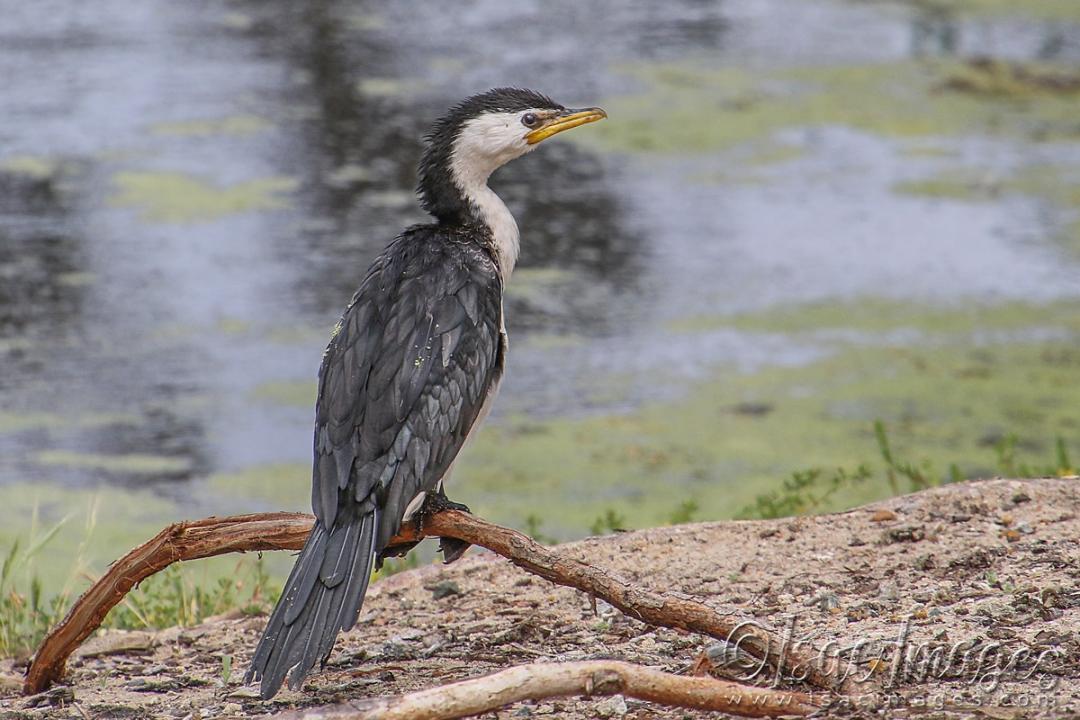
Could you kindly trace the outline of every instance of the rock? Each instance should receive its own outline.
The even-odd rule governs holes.
[[[615,695],[596,704],[594,709],[597,717],[605,718],[612,717],[620,717],[627,714],[628,710],[625,699],[620,695]]]
[[[122,684],[124,688],[135,692],[162,692],[180,689],[183,685],[181,680],[172,678],[156,679],[158,678],[136,677]]]
[[[415,659],[415,650],[402,642],[391,640],[383,643],[379,657],[383,661],[392,660],[394,661]]]
[[[255,686],[243,686],[229,693],[226,697],[238,699],[260,699],[261,697],[258,688]]]
[[[918,542],[926,538],[925,529],[921,526],[900,526],[902,527],[892,528],[883,533],[883,541],[887,544],[902,542]]]
[[[886,582],[881,584],[879,592],[881,599],[891,602],[896,602],[899,598],[899,590],[897,584],[894,582]]]
[[[839,608],[840,604],[840,600],[836,593],[829,591],[824,591],[814,596],[811,600],[806,602],[807,606],[817,606],[820,610],[828,612]]]
[[[110,630],[104,633],[94,636],[76,651],[75,656],[79,658],[90,658],[139,651],[146,651],[153,647],[155,638],[153,633],[141,631]]]
[[[75,700],[75,695],[74,690],[71,686],[61,685],[51,689],[30,697],[26,702],[26,707],[35,708],[39,708],[53,706],[70,706]]]
[[[457,583],[452,580],[444,580],[437,583],[430,588],[433,598],[437,600],[456,595],[460,595],[463,593]]]
[[[1032,501],[1030,497],[1025,491],[1021,490],[1012,495],[1011,502],[1015,506]]]

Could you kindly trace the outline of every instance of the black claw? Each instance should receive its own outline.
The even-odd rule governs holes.
[[[448,499],[444,492],[441,489],[437,491],[428,493],[426,497],[420,512],[426,515],[434,514],[440,511],[447,510],[454,510],[468,513],[472,512],[466,505],[454,502]]]
[[[375,569],[380,571],[385,560],[392,557],[404,557],[415,547],[420,543],[418,542],[405,543],[392,545],[379,552],[375,560]]]
[[[449,500],[441,488],[437,491],[429,493],[426,497],[422,508],[420,512],[426,516],[445,510],[454,510],[466,513],[472,513],[466,505]],[[449,564],[461,558],[471,545],[461,539],[442,537],[440,541],[440,550],[443,554],[444,564]]]
[[[414,516],[412,521],[415,525],[418,534],[422,532],[425,518],[444,510],[454,510],[467,513],[472,513],[466,505],[450,501],[440,489],[439,491],[428,493],[420,509]],[[440,538],[440,550],[443,555],[445,564],[452,563],[461,557],[471,545],[461,540],[454,538]],[[392,557],[402,557],[408,554],[420,541],[415,542],[395,544],[386,548],[379,553],[375,560],[375,570],[381,569],[385,560]]]
[[[449,564],[461,558],[472,544],[456,538],[442,537],[440,540],[440,550],[443,555],[443,560],[444,564]]]

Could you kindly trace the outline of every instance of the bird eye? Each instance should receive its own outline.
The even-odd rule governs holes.
[[[529,112],[522,116],[521,121],[526,127],[534,127],[538,121],[538,117],[533,113]]]

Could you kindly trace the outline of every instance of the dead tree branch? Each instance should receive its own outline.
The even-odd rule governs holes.
[[[28,668],[23,687],[24,694],[35,694],[44,690],[62,677],[67,659],[100,625],[109,611],[123,599],[131,589],[147,578],[176,562],[203,558],[235,552],[288,549],[295,550],[302,547],[311,529],[313,516],[301,513],[276,512],[206,519],[171,524],[145,543],[141,544],[113,563],[104,575],[82,594],[72,606],[63,620],[47,634]]]
[[[428,536],[454,538],[492,550],[529,572],[558,584],[575,588],[611,604],[629,616],[649,624],[700,633],[733,644],[786,675],[794,676],[819,689],[840,690],[834,677],[806,649],[789,647],[778,635],[743,617],[721,614],[700,603],[670,595],[647,591],[587,564],[546,548],[517,531],[492,524],[468,513],[446,510],[426,516],[422,530],[407,528],[391,544],[411,543]],[[77,600],[64,619],[45,637],[27,672],[23,690],[28,695],[42,691],[62,676],[68,656],[99,626],[107,614],[136,584],[176,562],[236,552],[301,548],[314,520],[310,515],[295,513],[265,513],[174,523],[115,562],[106,573]]]
[[[624,662],[602,660],[564,663],[538,663],[514,667],[488,675],[396,697],[359,700],[343,704],[288,711],[270,716],[274,720],[446,720],[468,717],[492,711],[516,702],[566,696],[602,697],[616,694],[669,706],[722,712],[747,717],[803,716],[819,709],[823,703],[808,694],[753,687],[707,677],[680,676]]]

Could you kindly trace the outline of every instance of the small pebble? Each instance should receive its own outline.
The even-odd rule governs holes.
[[[610,717],[620,717],[627,714],[628,710],[625,700],[622,695],[615,695],[596,704],[594,709],[597,717],[607,718]]]
[[[445,580],[437,583],[430,588],[433,596],[436,600],[445,598],[451,596],[463,594],[457,583],[451,580]]]

